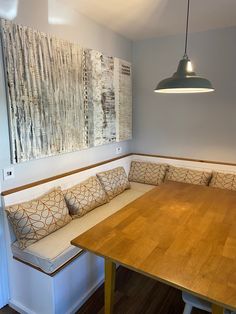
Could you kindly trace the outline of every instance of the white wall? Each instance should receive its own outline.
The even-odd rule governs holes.
[[[67,7],[61,5],[59,0],[19,0],[17,16],[14,22],[32,27],[44,32],[54,34],[59,37],[78,43],[83,47],[92,48],[105,53],[105,54],[122,58],[131,62],[132,47],[132,43],[128,40],[104,27],[97,24],[84,16],[80,15]],[[127,141],[116,144],[106,145],[86,150],[38,160],[31,161],[14,166],[15,172],[15,179],[6,181],[2,181],[2,173],[0,174],[2,185],[2,191],[10,188],[67,171],[106,159],[115,157],[115,147],[122,146],[122,153],[129,153],[129,144]],[[4,81],[2,68],[0,68],[0,138],[0,169],[7,168],[10,164],[10,153],[6,103],[4,88]],[[49,22],[58,23],[63,24],[50,24]],[[9,0],[14,4],[16,0]]]
[[[160,80],[172,75],[175,71],[179,61],[183,54],[184,42],[184,35],[138,41],[133,44],[134,87],[133,91],[134,97],[133,101],[134,105],[134,139],[132,143],[132,150],[138,152],[153,153],[172,156],[188,157],[212,160],[236,162],[236,147],[235,143],[236,127],[236,40],[236,28],[227,28],[220,30],[215,30],[199,33],[191,34],[189,40],[189,56],[197,73],[211,80],[216,90],[214,93],[202,94],[171,95],[154,93],[153,90]]]
[[[9,1],[0,0],[0,16],[5,17],[10,17],[9,14],[14,15],[15,4],[19,3],[14,22],[32,27],[44,32],[54,34],[59,37],[78,43],[83,47],[95,49],[111,56],[115,56],[126,60],[131,61],[132,46],[130,41],[115,33],[99,25],[87,18],[60,4],[60,0],[7,0]],[[43,178],[48,177],[84,166],[90,164],[115,157],[115,147],[122,146],[122,154],[129,152],[129,144],[127,141],[116,144],[112,144],[58,156],[36,160],[20,164],[14,166],[15,172],[15,178],[7,181],[3,181],[2,173],[2,169],[10,166],[10,152],[6,102],[2,60],[2,56],[0,55],[1,62],[0,63],[0,186],[4,190]],[[1,279],[0,286],[0,309],[7,301],[7,282],[6,278],[7,272],[6,260],[4,257],[4,238],[1,207],[1,199],[0,201],[0,275]],[[53,22],[58,24],[49,24]]]

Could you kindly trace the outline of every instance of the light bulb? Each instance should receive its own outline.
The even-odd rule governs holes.
[[[191,61],[189,60],[187,63],[187,72],[191,73],[192,71],[193,73],[193,69]]]

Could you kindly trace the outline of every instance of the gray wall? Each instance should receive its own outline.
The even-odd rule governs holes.
[[[183,56],[184,36],[176,36],[139,41],[134,43],[133,48],[134,85],[133,93],[134,97],[134,139],[132,143],[132,150],[138,152],[153,153],[173,156],[188,157],[212,160],[236,162],[236,41],[236,27],[192,34],[189,39],[189,56],[197,73],[211,80],[216,90],[214,93],[204,94],[193,94],[177,95],[157,94],[152,91],[160,80],[172,75],[176,69],[179,59]]]
[[[51,0],[20,0],[18,9],[17,16],[14,22],[32,27],[44,32],[54,34],[59,37],[67,39],[74,42],[78,42],[82,47],[92,48],[105,53],[105,54],[122,58],[131,62],[132,48],[132,42],[100,25],[66,7],[59,6],[59,1]],[[115,149],[118,145],[122,147],[122,154],[129,152],[129,142],[123,142],[121,143],[107,145],[86,150],[28,162],[20,164],[14,166],[15,172],[15,178],[7,181],[2,181],[2,173],[0,173],[2,188],[3,190],[57,174],[103,160],[115,157]],[[4,79],[1,63],[0,74],[0,170],[10,166],[10,153],[6,103],[4,87]],[[49,21],[55,21],[62,24],[50,24]]]

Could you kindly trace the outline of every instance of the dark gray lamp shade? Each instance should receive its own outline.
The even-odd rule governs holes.
[[[155,90],[155,92],[162,93],[202,93],[215,91],[210,81],[204,78],[197,76],[195,72],[193,72],[191,62],[186,56],[179,63],[177,71],[173,75],[172,77],[160,81]]]

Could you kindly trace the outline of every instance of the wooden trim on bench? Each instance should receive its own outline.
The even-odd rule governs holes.
[[[2,192],[1,195],[4,196],[18,192],[42,184],[55,180],[68,176],[84,171],[90,169],[118,160],[132,155],[132,153],[130,153],[124,155],[107,160],[100,162],[84,167],[80,168],[64,173],[54,176],[37,181],[24,185],[11,189],[7,190]]]
[[[82,250],[79,252],[74,256],[62,265],[52,273],[47,273],[45,272],[40,268],[19,258],[14,256],[13,255],[13,259],[17,260],[17,261],[22,263],[30,267],[34,268],[34,269],[43,273],[48,276],[53,277],[68,265],[73,261],[86,252],[85,250]]]
[[[129,156],[136,155],[138,156],[153,157],[169,159],[195,162],[206,163],[223,165],[230,166],[236,166],[236,163],[225,162],[196,159],[181,157],[168,156],[152,154],[138,153],[130,153],[124,155],[107,160],[100,162],[84,167],[73,170],[69,172],[64,173],[54,176],[37,181],[8,190],[2,192],[1,195],[4,196],[11,194],[42,184],[55,180],[77,173],[106,164],[107,163],[115,161]]]
[[[216,161],[204,160],[200,159],[196,159],[181,157],[166,156],[162,155],[149,154],[143,153],[132,153],[132,155],[142,156],[149,157],[154,157],[166,159],[172,159],[185,161],[198,162],[203,163],[207,163],[223,165],[232,166],[236,166],[236,163],[224,162]]]

